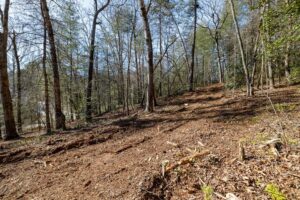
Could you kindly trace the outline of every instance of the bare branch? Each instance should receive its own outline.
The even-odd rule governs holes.
[[[3,11],[0,5],[0,14],[2,25],[3,25],[4,21],[3,23],[4,17]]]
[[[146,12],[147,10],[147,15],[149,11],[150,11],[152,3],[152,0],[149,1],[151,2],[149,2]]]
[[[168,45],[167,46],[165,49],[164,53],[162,54],[157,62],[154,67],[154,69],[155,71],[158,66],[162,61],[169,48],[176,42],[177,38],[175,39]]]
[[[107,2],[99,9],[97,9],[97,3],[96,4],[96,8],[97,10],[95,14],[96,14],[97,17],[101,11],[102,12],[108,5],[109,5],[111,0],[107,0]],[[94,1],[96,2],[98,1],[96,0]]]

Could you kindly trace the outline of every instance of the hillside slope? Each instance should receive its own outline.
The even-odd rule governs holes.
[[[200,89],[193,93],[187,93],[161,102],[155,113],[151,114],[146,114],[140,111],[128,118],[118,114],[108,114],[96,120],[92,126],[48,136],[29,136],[17,141],[0,143],[0,198],[7,199],[145,199],[204,199],[204,195],[212,196],[216,199],[223,199],[231,194],[243,199],[270,199],[273,194],[277,187],[279,191],[289,199],[300,199],[300,149],[299,114],[300,92],[297,86],[286,88],[278,89],[268,94],[258,93],[254,98],[248,98],[239,92],[234,94],[225,93],[222,86],[216,85]],[[280,135],[282,135],[275,150],[268,142]],[[239,144],[243,145],[245,152],[245,160],[239,160]]]

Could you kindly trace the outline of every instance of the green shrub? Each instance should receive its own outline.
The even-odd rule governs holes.
[[[292,84],[299,83],[300,81],[300,67],[293,67],[291,70],[290,76],[290,80]]]
[[[287,200],[287,199],[283,193],[281,191],[280,193],[279,187],[274,184],[267,184],[266,189],[265,187],[265,192],[267,192],[267,193],[272,199],[273,200]]]
[[[212,200],[213,190],[213,188],[211,186],[205,185],[202,187],[202,191],[204,195],[204,199],[207,200]]]
[[[281,112],[290,112],[296,109],[297,105],[292,103],[288,104],[290,103],[277,103],[279,104],[274,104],[274,106],[276,110],[276,111]]]

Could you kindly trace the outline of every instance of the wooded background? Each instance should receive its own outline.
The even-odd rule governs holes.
[[[83,2],[75,0],[55,0],[51,1],[41,0],[6,0],[1,10],[0,61],[1,87],[1,99],[2,103],[0,124],[2,128],[2,138],[7,139],[15,138],[29,127],[47,127],[47,133],[54,129],[66,129],[66,122],[83,119],[90,123],[93,117],[118,109],[128,114],[138,106],[144,107],[146,111],[153,112],[158,98],[176,95],[188,90],[192,91],[197,87],[218,83],[223,83],[226,89],[233,90],[240,88],[245,89],[248,96],[254,95],[256,90],[274,89],[275,86],[295,84],[300,80],[299,56],[300,26],[300,3],[296,0],[157,0],[146,1],[142,0],[105,1],[87,0]]]

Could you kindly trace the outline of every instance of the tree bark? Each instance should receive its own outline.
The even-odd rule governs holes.
[[[44,82],[45,102],[46,126],[46,132],[47,134],[51,134],[51,128],[50,115],[49,98],[49,91],[48,76],[46,68],[47,50],[47,32],[46,28],[44,28],[44,32],[43,49],[42,67],[43,68]]]
[[[154,110],[154,72],[153,53],[153,48],[151,32],[149,23],[148,18],[148,12],[145,5],[144,0],[139,0],[140,4],[140,7],[143,19],[144,27],[144,31],[147,47],[148,71],[148,85],[146,106],[145,111],[148,112],[153,112]]]
[[[12,60],[13,64],[12,62],[13,66],[12,73],[12,98],[14,98],[16,93],[16,85],[15,81],[16,83],[15,78],[15,74],[16,68],[15,59],[13,56]]]
[[[130,36],[129,46],[128,51],[128,62],[127,73],[126,96],[126,110],[128,116],[130,114],[129,105],[129,99],[130,89],[129,89],[131,85],[131,75],[130,70],[132,50],[133,41],[135,33],[136,19],[136,12],[135,10],[134,20],[133,18],[132,26],[132,30]]]
[[[290,72],[291,72],[290,67],[290,50],[291,46],[290,41],[287,41],[285,52],[284,58],[284,62],[285,76],[287,85],[290,85],[291,81]],[[291,31],[291,25],[290,27],[291,21],[291,17],[289,14],[288,19],[289,26],[288,24],[288,26]],[[289,5],[289,0],[285,0],[285,4],[286,3],[288,7]]]
[[[246,83],[247,91],[247,96],[252,96],[252,90],[250,81],[249,72],[246,62],[245,57],[245,53],[243,44],[242,40],[238,23],[236,17],[233,0],[231,0],[229,1],[232,14],[232,15],[234,22],[239,45],[240,49],[241,56],[244,73]]]
[[[138,58],[137,45],[136,36],[134,36],[135,40],[134,38],[134,46],[135,62],[136,73],[137,89],[137,93],[136,91],[137,97],[137,103],[140,103],[141,94],[140,77],[139,63]]]
[[[285,76],[287,84],[288,85],[290,85],[291,82],[290,77],[290,70],[291,72],[290,67],[290,42],[288,42],[286,46],[285,58],[284,60]]]
[[[95,85],[94,89],[97,97],[97,103],[95,107],[96,111],[97,111],[97,115],[100,116],[102,112],[101,105],[102,107],[101,96],[100,94],[101,90],[100,76],[99,67],[99,60],[98,51],[96,54],[96,70],[95,75],[96,73],[95,81]]]
[[[2,102],[4,114],[5,126],[6,130],[6,134],[3,134],[2,136],[4,140],[14,139],[20,137],[17,133],[16,126],[14,118],[13,107],[10,90],[9,89],[9,81],[7,69],[7,53],[8,31],[8,24],[9,6],[10,2],[11,1],[7,0],[5,2],[4,12],[3,13],[1,9],[2,21],[2,33],[0,33],[0,70],[1,90]]]
[[[132,31],[131,35],[130,36],[130,40],[128,52],[128,61],[127,74],[126,95],[126,112],[128,116],[130,114],[129,107],[129,103],[130,105],[129,101],[130,89],[131,79],[130,75],[131,77],[130,69],[131,61],[131,57],[132,45],[134,32]]]
[[[118,72],[118,104],[123,106],[123,111],[125,111],[126,104],[125,99],[125,89],[124,85],[125,85],[124,79],[124,75],[123,71],[124,69],[123,52],[123,39],[120,31],[118,28],[117,33],[118,39],[117,44],[118,48],[118,65],[119,63]]]
[[[267,65],[268,69],[268,73],[269,87],[270,89],[274,89],[274,81],[273,70],[271,58],[268,56]]]
[[[136,19],[135,17],[134,27],[133,25],[134,41],[134,47],[135,63],[136,73],[137,89],[137,93],[136,91],[137,97],[137,103],[140,103],[141,96],[141,92],[140,69],[139,70],[140,66],[140,56],[138,56],[138,49],[137,51],[138,44],[137,40],[136,23]]]
[[[191,62],[189,72],[189,91],[193,91],[194,89],[194,74],[195,56],[196,39],[197,23],[197,13],[198,1],[196,0],[194,0],[194,18],[193,35],[192,47],[191,54]]]
[[[72,122],[73,122],[75,118],[74,115],[74,111],[73,107],[74,108],[73,87],[74,82],[73,79],[74,75],[73,62],[73,53],[71,50],[70,55],[70,77],[69,82],[70,80],[69,87],[69,98],[68,100],[70,108],[70,117]]]
[[[266,55],[267,62],[267,66],[268,74],[267,72],[268,79],[269,89],[274,89],[274,78],[273,74],[272,59],[270,53],[270,47],[269,47],[271,42],[270,33],[269,23],[268,20],[265,20],[264,23],[266,23],[267,27],[266,34],[266,40],[267,44],[265,44],[267,48],[267,57]],[[268,1],[266,4],[266,9],[268,13],[268,11],[270,6]]]
[[[21,92],[21,74],[20,61],[17,48],[16,39],[16,35],[15,30],[13,33],[12,40],[14,55],[16,61],[17,71],[17,127],[18,133],[22,133],[22,114],[21,109],[22,111]]]
[[[108,50],[107,48],[106,55],[106,59],[107,71],[108,85],[107,87],[108,91],[107,89],[108,100],[107,105],[108,103],[108,107],[107,111],[111,111],[112,109],[112,105],[111,90],[111,78],[110,71],[109,54]]]
[[[161,13],[162,11],[160,6],[159,21],[159,47],[160,57],[164,56],[163,55],[162,42],[162,13]],[[160,67],[159,76],[159,96],[162,96],[162,81],[163,67],[162,62],[160,62],[159,67]]]
[[[56,128],[57,129],[66,129],[65,122],[65,117],[62,111],[61,104],[61,98],[60,81],[57,55],[55,42],[54,33],[49,13],[49,11],[46,0],[40,0],[42,11],[42,13],[47,31],[48,32],[48,36],[50,47],[50,51],[52,64],[53,72],[54,88],[55,108]]]
[[[89,56],[89,60],[88,79],[87,87],[86,100],[86,121],[90,122],[92,119],[92,86],[93,76],[94,62],[95,44],[95,39],[97,20],[98,15],[95,14],[94,17],[92,26],[91,39]]]
[[[219,74],[219,83],[223,83],[224,81],[224,76],[222,67],[221,62],[220,48],[219,45],[219,37],[217,32],[215,36],[215,40],[217,51],[218,62]]]

